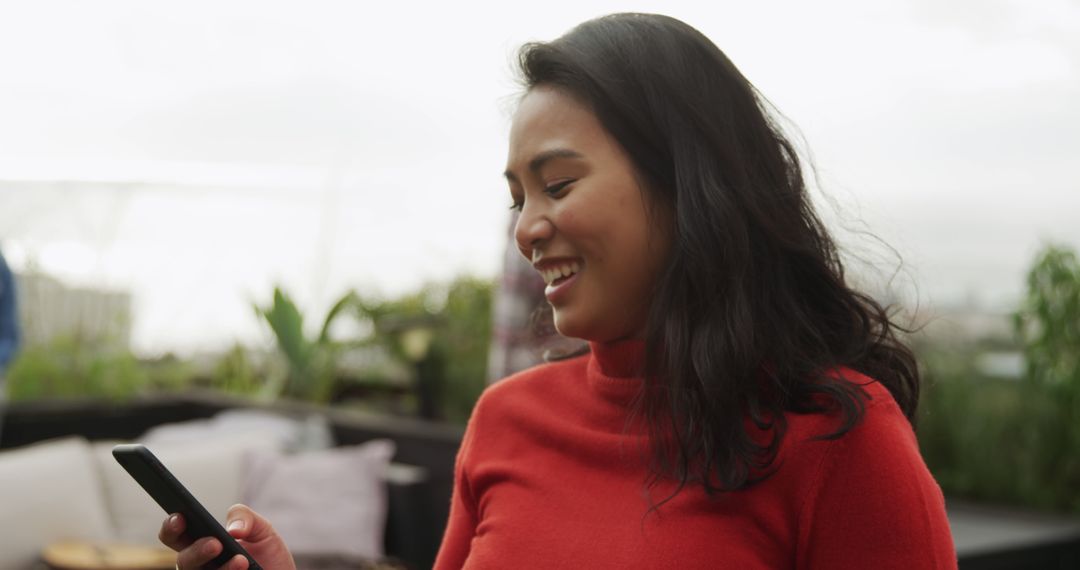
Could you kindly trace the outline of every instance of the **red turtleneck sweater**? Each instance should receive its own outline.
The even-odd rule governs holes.
[[[748,489],[709,498],[697,487],[688,487],[656,511],[648,512],[641,436],[623,433],[629,403],[642,384],[639,375],[643,344],[639,341],[606,345],[593,343],[591,355],[529,369],[491,386],[480,399],[471,418],[457,460],[450,519],[435,566],[436,570],[466,569],[828,569],[953,569],[957,562],[941,492],[921,458],[912,428],[886,387],[849,370],[844,377],[861,384],[870,397],[863,420],[841,438],[830,441],[809,441],[812,436],[833,432],[838,423],[837,414],[787,415],[788,430],[774,464],[781,467],[771,478]],[[666,498],[674,487],[662,483],[651,490],[653,502]]]

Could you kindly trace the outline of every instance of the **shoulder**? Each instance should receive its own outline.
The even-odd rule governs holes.
[[[832,376],[849,383],[857,389],[860,415],[856,423],[839,438],[851,445],[867,439],[874,440],[886,432],[891,436],[904,440],[910,439],[914,443],[914,433],[912,425],[887,387],[877,380],[849,368],[842,368]],[[823,413],[799,414],[791,413],[787,414],[790,433],[800,440],[808,439],[833,433],[843,426],[844,417],[839,407]]]
[[[841,436],[833,440],[792,442],[802,449],[809,473],[804,473],[807,483],[799,511],[800,549],[804,551],[810,567],[869,567],[868,561],[893,560],[892,566],[872,565],[878,568],[955,568],[955,558],[941,491],[921,456],[913,427],[887,388],[879,382],[853,371],[845,371],[844,378],[861,386],[868,398],[859,421]],[[813,424],[817,435],[835,431],[839,417],[806,419],[806,428]]]
[[[881,481],[904,479],[915,475],[928,478],[929,474],[921,456],[913,425],[904,413],[890,391],[878,381],[853,371],[847,371],[847,379],[861,386],[869,399],[866,401],[862,416],[857,423],[832,446],[830,461],[832,469],[863,469],[868,476],[877,477]]]
[[[852,484],[868,492],[875,492],[891,485],[908,485],[916,479],[921,485],[933,482],[922,458],[913,426],[887,387],[876,380],[852,370],[842,370],[843,378],[859,387],[865,395],[858,418],[848,429],[837,435],[845,425],[845,418],[840,409],[834,409],[826,413],[800,414],[787,414],[788,428],[784,444],[789,460],[798,465],[804,481],[812,488],[841,479],[850,479]]]
[[[913,427],[888,389],[878,381],[852,370],[843,370],[842,375],[844,379],[861,387],[866,396],[859,419],[847,430],[835,438],[822,439],[824,435],[835,433],[843,424],[843,418],[838,409],[826,414],[798,415],[791,423],[791,434],[796,436],[792,443],[796,452],[805,456],[812,488],[833,485],[842,480],[847,481],[846,493],[887,494],[890,487],[917,485],[940,494],[922,458]]]

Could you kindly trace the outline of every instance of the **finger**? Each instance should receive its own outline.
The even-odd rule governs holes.
[[[222,565],[221,570],[248,570],[249,566],[247,558],[242,555],[238,554],[231,558],[223,567]]]
[[[241,504],[237,504],[230,507],[227,516],[226,530],[235,538],[251,542],[259,542],[276,536],[276,532],[268,521],[249,507]]]
[[[222,545],[216,538],[210,537],[205,537],[196,541],[186,548],[180,551],[177,557],[177,568],[182,569],[197,569],[201,568],[215,558],[222,550]]]
[[[193,542],[190,538],[183,534],[186,528],[186,524],[181,514],[172,514],[163,522],[158,535],[159,541],[175,551],[179,551],[189,546]]]

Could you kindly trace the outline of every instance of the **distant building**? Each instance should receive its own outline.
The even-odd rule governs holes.
[[[24,345],[28,346],[47,343],[59,337],[76,337],[82,342],[125,348],[130,347],[132,315],[132,298],[129,292],[67,287],[53,277],[39,273],[15,274],[19,295],[19,315]]]
[[[1025,361],[1023,353],[1019,351],[988,351],[979,355],[975,362],[976,367],[983,375],[995,378],[1019,380],[1025,375]]]
[[[920,314],[915,321],[922,328],[918,334],[922,342],[936,346],[941,350],[968,355],[973,361],[974,370],[984,377],[1008,380],[1019,380],[1025,375],[1025,362],[1020,342],[1015,333],[1012,314],[998,310],[983,309],[973,305],[940,308]]]
[[[924,333],[936,342],[955,343],[969,343],[981,339],[995,338],[1000,339],[1010,339],[1014,337],[1012,315],[1006,312],[969,307],[938,307],[928,310],[924,309],[913,318],[916,325],[924,328]]]

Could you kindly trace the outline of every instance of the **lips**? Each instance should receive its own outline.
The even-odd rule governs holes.
[[[555,281],[547,285],[544,291],[545,297],[553,307],[558,307],[567,301],[571,290],[579,279],[580,273],[575,273],[565,277],[561,277]]]
[[[580,263],[576,261],[569,261],[549,265],[541,269],[538,269],[547,285],[558,285],[580,271]]]
[[[565,257],[567,258],[550,258],[537,261],[534,265],[543,278],[546,284],[544,293],[549,303],[555,306],[562,305],[568,298],[569,292],[576,282],[584,265],[583,261],[579,258]]]

